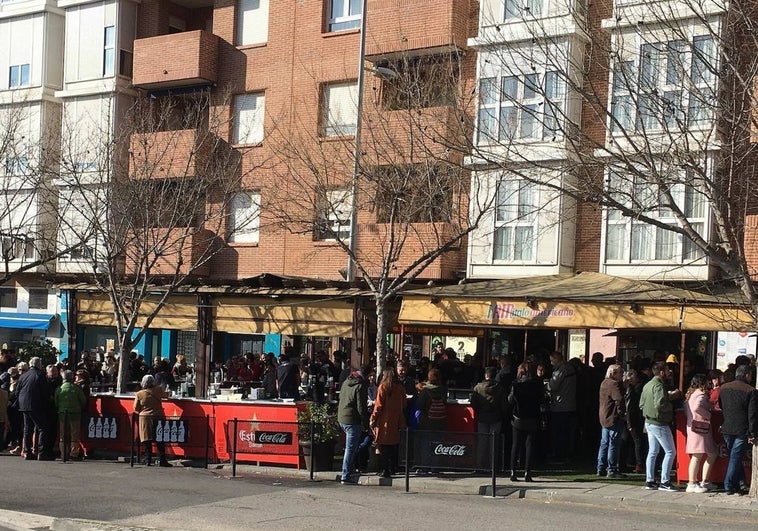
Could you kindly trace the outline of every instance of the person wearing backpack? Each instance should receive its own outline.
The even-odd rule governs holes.
[[[447,428],[447,415],[446,410],[447,392],[447,388],[440,383],[440,372],[437,368],[429,370],[428,378],[418,396],[419,424],[419,430],[445,431]]]

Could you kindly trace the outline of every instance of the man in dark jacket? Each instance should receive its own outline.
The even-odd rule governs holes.
[[[753,444],[758,430],[758,391],[749,384],[752,374],[752,366],[738,366],[735,372],[735,380],[720,386],[719,403],[723,413],[723,423],[721,429],[729,454],[729,462],[724,482],[724,488],[728,494],[743,494],[741,483],[745,481],[744,469],[742,465],[743,458],[749,444]]]
[[[474,411],[478,433],[482,435],[478,436],[479,456],[478,466],[482,469],[489,469],[492,463],[487,457],[489,453],[487,449],[491,447],[489,438],[485,438],[484,435],[494,435],[497,439],[496,447],[501,444],[499,435],[502,431],[503,419],[507,416],[508,404],[508,398],[504,387],[496,379],[497,369],[493,367],[485,367],[484,380],[476,385],[470,399],[470,403]],[[496,452],[496,456],[502,455],[502,449],[498,448]]]
[[[29,363],[30,367],[19,379],[17,391],[19,410],[23,415],[24,421],[24,446],[26,450],[26,460],[32,460],[36,458],[33,452],[32,437],[35,427],[38,431],[38,444],[39,460],[54,460],[48,439],[48,433],[47,410],[51,396],[49,383],[42,369],[41,359],[37,357],[32,357]]]
[[[597,472],[598,476],[606,475],[610,478],[624,477],[618,470],[621,435],[625,427],[625,404],[620,382],[622,378],[623,371],[621,365],[613,364],[608,367],[605,378],[601,383],[599,390],[599,420],[601,427],[601,438],[597,461]]]
[[[363,433],[368,431],[369,425],[367,385],[360,371],[354,371],[345,381],[341,387],[338,408],[338,421],[346,435],[346,439],[341,476],[341,484],[357,483],[351,476],[353,465]]]

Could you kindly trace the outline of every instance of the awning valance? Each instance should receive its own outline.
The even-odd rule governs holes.
[[[581,273],[573,275],[562,275],[478,282],[407,292],[404,296],[399,318],[400,323],[408,325],[434,326],[584,328],[726,331],[746,331],[754,329],[753,317],[738,297],[729,298],[669,287],[654,283],[614,277],[597,273]]]
[[[352,302],[342,299],[319,301],[304,299],[288,299],[283,300],[268,298],[227,297],[214,302],[214,317],[213,326],[214,330],[235,333],[255,334],[276,333],[287,335],[297,335],[339,337],[351,337],[352,332],[353,307]]]
[[[197,296],[178,297],[169,297],[167,302],[161,309],[151,324],[151,328],[159,328],[192,331],[197,330]],[[116,327],[112,304],[106,295],[77,294],[78,311],[77,322],[82,325]],[[145,316],[150,314],[156,306],[156,301],[144,301],[141,306],[140,317],[137,322],[137,327],[143,327],[145,323]]]
[[[36,329],[41,330],[45,330],[49,328],[50,323],[54,316],[50,314],[22,313],[0,313],[0,328]]]

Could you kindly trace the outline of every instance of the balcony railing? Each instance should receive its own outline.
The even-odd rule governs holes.
[[[129,164],[131,177],[138,179],[156,179],[192,177],[200,172],[207,166],[214,143],[209,132],[199,129],[190,129],[145,133],[133,133],[130,138],[130,160]]]
[[[176,274],[205,277],[210,274],[210,259],[215,238],[215,234],[207,229],[177,228],[155,228],[142,230],[140,234],[135,236],[136,243],[126,249],[125,257],[126,275],[172,276]],[[144,263],[150,263],[148,271]]]
[[[177,87],[211,85],[217,81],[218,36],[202,30],[197,30],[135,40],[134,48],[133,85],[141,88],[157,90]]]

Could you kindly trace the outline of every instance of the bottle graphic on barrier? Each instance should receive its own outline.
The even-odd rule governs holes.
[[[170,442],[177,442],[177,438],[178,434],[177,429],[177,422],[175,419],[173,422],[172,420],[172,425],[170,431]]]
[[[102,430],[101,437],[105,439],[111,438],[110,437],[110,426],[109,419],[107,418],[103,418]]]
[[[159,442],[163,442],[164,438],[164,431],[163,424],[161,420],[158,420],[157,424],[156,433],[156,441]]]
[[[95,427],[95,438],[102,438],[103,434],[102,423],[102,418],[98,417]]]
[[[177,431],[177,441],[181,443],[185,442],[186,431],[185,428],[184,421],[180,419]]]
[[[94,417],[91,417],[88,426],[88,438],[92,439],[95,438],[95,421]]]
[[[112,439],[116,439],[117,437],[117,426],[116,419],[115,417],[111,419],[110,432],[110,438]]]

